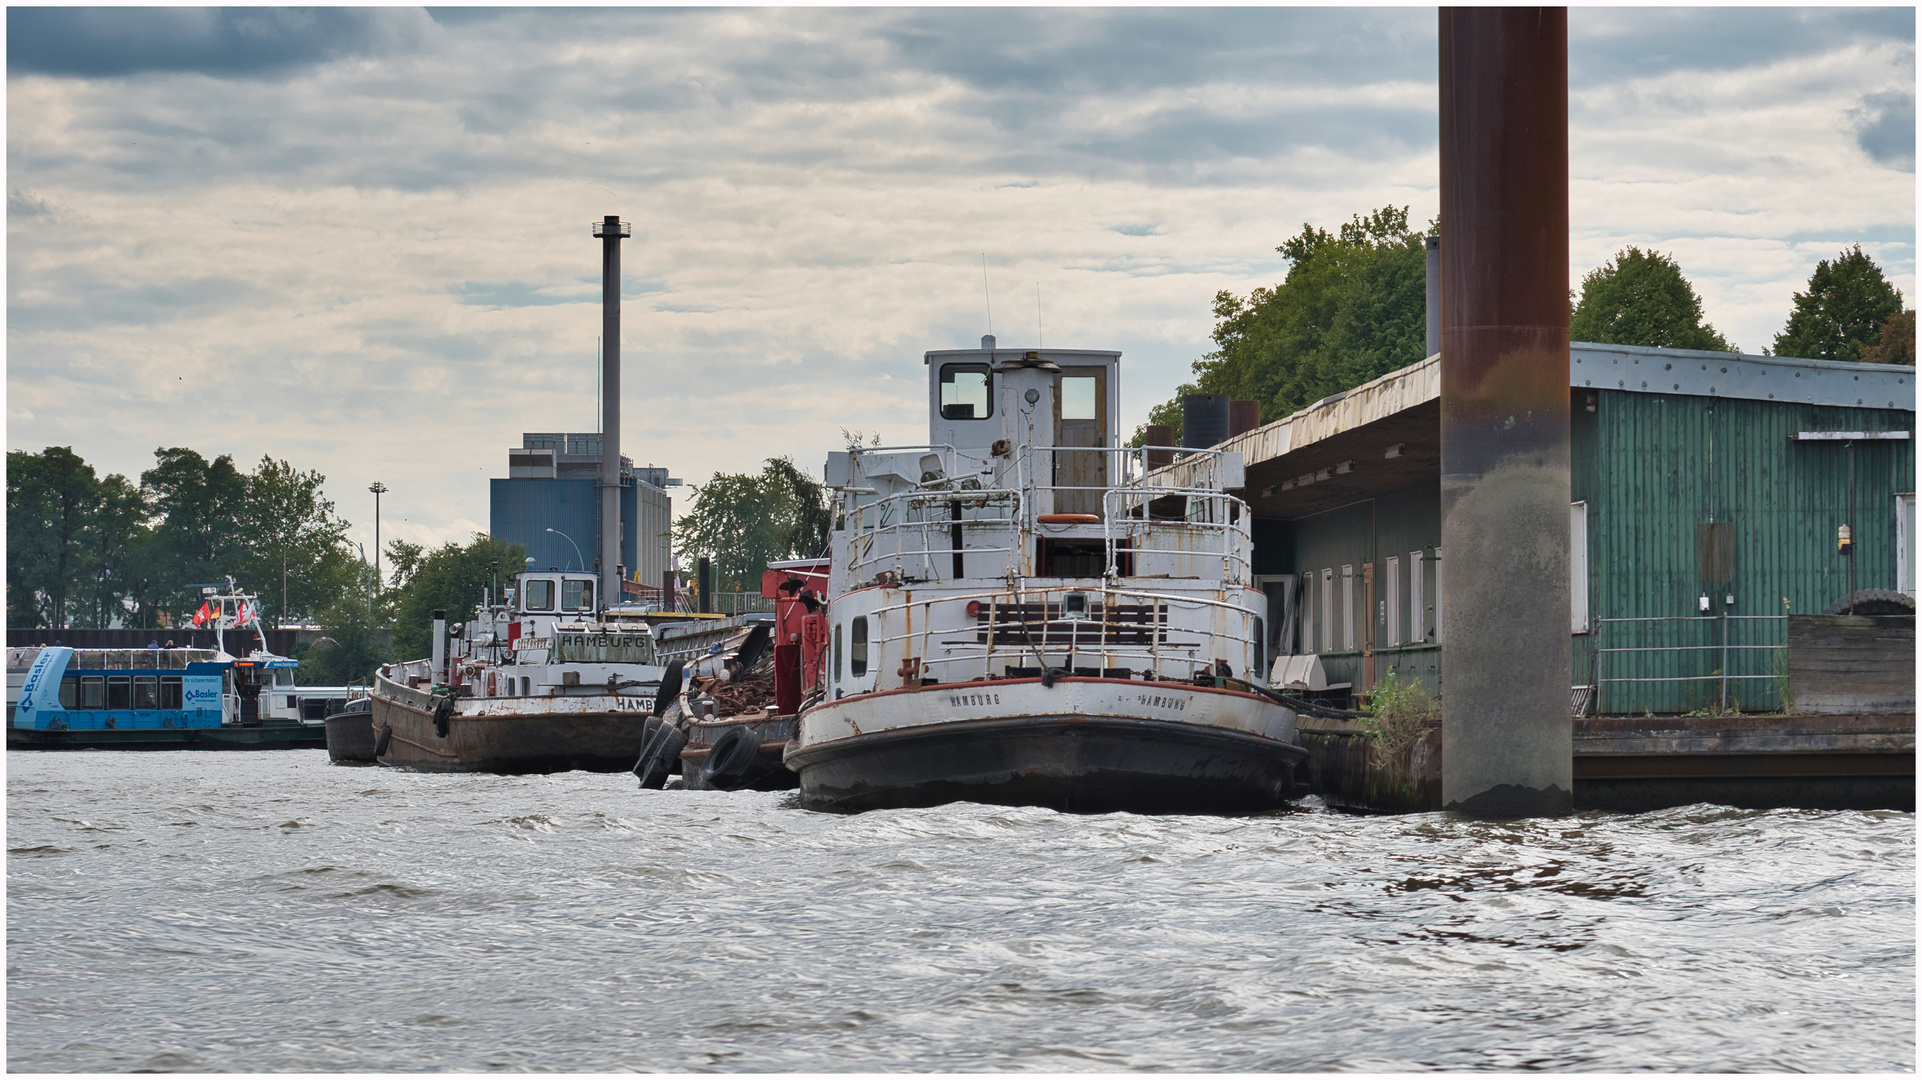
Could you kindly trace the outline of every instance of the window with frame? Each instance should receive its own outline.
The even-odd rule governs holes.
[[[1097,401],[1098,379],[1092,376],[1064,376],[1059,382],[1061,396],[1060,405],[1060,417],[1064,420],[1095,420],[1099,418]]]
[[[81,688],[79,708],[93,710],[106,708],[106,693],[105,676],[84,676],[80,678]]]
[[[594,586],[592,582],[577,580],[566,580],[562,582],[561,597],[561,610],[571,612],[592,612],[594,608]]]
[[[550,579],[529,579],[525,585],[526,597],[524,610],[535,612],[548,612],[554,609],[554,582]]]
[[[161,676],[159,683],[159,709],[181,710],[184,706],[183,685],[182,678],[177,676]]]
[[[1428,627],[1424,583],[1424,560],[1422,551],[1418,549],[1409,553],[1409,639],[1411,643],[1422,644],[1426,642]]]
[[[1321,572],[1321,585],[1319,590],[1322,654],[1335,652],[1334,608],[1334,568],[1323,568]]]
[[[106,709],[128,709],[132,707],[132,680],[130,676],[108,676],[107,680]]]
[[[153,676],[138,676],[133,679],[132,708],[138,710],[150,710],[158,708],[158,679]]]
[[[992,416],[991,372],[988,364],[957,364],[944,364],[939,372],[940,416],[947,420],[978,420]]]
[[[1390,556],[1386,559],[1384,588],[1385,630],[1386,644],[1390,647],[1398,647],[1402,644],[1401,631],[1401,560],[1399,556]]]
[[[851,640],[850,651],[850,673],[852,677],[860,677],[866,674],[868,667],[868,622],[866,616],[854,618],[851,622],[850,636]]]
[[[833,657],[834,679],[837,683],[843,679],[843,647],[844,627],[837,623],[834,628],[833,643]]]
[[[60,706],[64,709],[76,709],[79,698],[79,687],[80,679],[76,676],[67,676],[62,679],[60,686],[58,698]]]
[[[1341,567],[1342,577],[1341,613],[1342,635],[1342,647],[1344,651],[1356,651],[1355,624],[1355,580],[1354,565],[1346,564]]]

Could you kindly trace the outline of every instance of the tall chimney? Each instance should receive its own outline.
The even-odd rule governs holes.
[[[611,214],[593,226],[593,235],[603,243],[603,267],[602,458],[599,482],[600,510],[599,571],[602,607],[620,601],[621,528],[620,499],[620,240],[631,236],[631,226]]]
[[[1440,371],[1441,488],[1443,694],[1443,806],[1475,816],[1501,818],[1562,814],[1572,810],[1572,726],[1570,718],[1570,418],[1568,312],[1569,215],[1567,93],[1567,8],[1441,8],[1439,15],[1441,253],[1443,296]]]

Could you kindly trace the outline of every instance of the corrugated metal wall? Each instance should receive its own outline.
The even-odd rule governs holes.
[[[1602,679],[1684,680],[1607,684],[1600,707],[1610,712],[1685,712],[1721,706],[1725,672],[1731,706],[1751,711],[1779,707],[1778,675],[1786,612],[1815,613],[1847,594],[1848,561],[1836,554],[1836,528],[1848,518],[1848,451],[1841,443],[1793,442],[1797,430],[1914,430],[1913,412],[1603,390],[1588,414],[1582,393],[1575,394],[1573,497],[1589,503],[1589,593],[1593,633],[1575,636],[1576,681],[1591,681],[1598,655]],[[1855,446],[1856,588],[1896,588],[1896,493],[1914,490],[1914,443],[1862,442]],[[1725,582],[1703,577],[1698,561],[1698,527],[1714,521],[1733,526],[1733,565]],[[1609,623],[1609,619],[1658,619],[1663,622]],[[1658,650],[1633,653],[1603,652],[1612,649]],[[1699,603],[1709,596],[1707,619]]]

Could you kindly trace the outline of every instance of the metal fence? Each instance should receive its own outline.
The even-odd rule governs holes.
[[[1703,616],[1595,619],[1595,639],[1593,643],[1594,710],[1598,713],[1768,712],[1782,707],[1785,678],[1787,615],[1707,615]]]

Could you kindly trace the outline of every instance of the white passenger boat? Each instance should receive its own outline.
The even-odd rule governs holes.
[[[926,805],[956,800],[1047,806],[1075,812],[1235,812],[1274,809],[1294,794],[1306,757],[1296,738],[1294,713],[1269,697],[1259,656],[1265,597],[1251,585],[1248,508],[1222,489],[1241,484],[1239,455],[1185,450],[1170,466],[1148,471],[1142,451],[1118,448],[1119,353],[1075,350],[1001,351],[990,336],[980,350],[928,352],[930,446],[861,448],[830,455],[826,474],[836,502],[823,700],[804,711],[784,760],[799,775],[803,804],[830,811]]]

